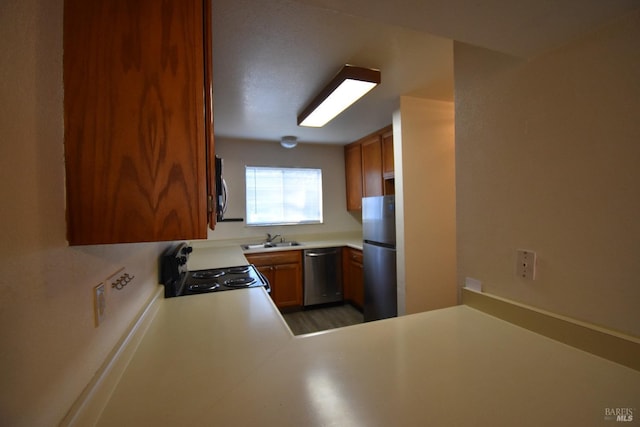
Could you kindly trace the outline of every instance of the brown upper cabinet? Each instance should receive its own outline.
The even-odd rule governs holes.
[[[160,2],[149,0],[65,0],[64,5],[64,104],[68,239],[71,245],[196,239],[207,237],[207,222],[213,206],[214,183],[211,56],[211,0],[167,0]]]
[[[387,180],[395,178],[394,161],[393,134],[392,128],[381,134],[382,150],[382,167],[383,179]]]
[[[394,175],[393,162],[393,140],[392,127],[388,126],[361,139],[345,146],[345,168],[347,203],[347,210],[361,210],[361,199],[364,197],[393,194],[393,179]]]
[[[363,197],[374,196],[379,196],[383,194],[382,158],[382,148],[380,135],[374,135],[361,142],[362,160]]]
[[[362,166],[362,156],[360,144],[352,144],[345,146],[345,168],[346,186],[347,210],[360,210],[363,191]]]

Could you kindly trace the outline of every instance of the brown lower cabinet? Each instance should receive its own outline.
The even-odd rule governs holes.
[[[278,308],[290,308],[302,306],[303,300],[303,282],[302,251],[298,250],[288,251],[253,254],[246,254],[245,256],[249,262],[255,265],[261,273],[265,275],[271,286],[271,291],[270,296]]]
[[[344,296],[345,300],[350,302],[354,305],[361,309],[363,308],[364,298],[363,273],[363,259],[362,252],[363,251],[348,247],[343,249],[343,270]]]
[[[283,309],[301,308],[303,304],[303,273],[302,254],[301,250],[269,252],[244,255],[248,262],[255,265],[258,269],[268,280],[271,286],[270,296],[278,308]],[[343,292],[345,301],[361,309],[363,308],[364,298],[362,252],[363,251],[345,246],[343,250]]]

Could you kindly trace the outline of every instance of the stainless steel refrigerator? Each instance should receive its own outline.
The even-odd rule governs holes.
[[[364,291],[364,305],[363,309],[365,321],[370,321],[393,317],[397,316],[396,248],[395,219],[395,196],[380,196],[378,197],[366,197],[362,199],[363,245]]]

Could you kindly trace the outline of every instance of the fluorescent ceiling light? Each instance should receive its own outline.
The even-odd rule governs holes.
[[[380,83],[380,70],[370,69],[345,65],[343,68],[336,76],[303,111],[298,117],[298,125],[310,127],[322,127],[331,120],[367,93]]]

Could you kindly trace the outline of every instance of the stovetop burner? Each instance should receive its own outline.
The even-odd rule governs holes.
[[[177,294],[182,295],[210,292],[215,292],[246,288],[264,286],[268,291],[270,290],[268,282],[264,276],[259,273],[255,266],[251,265],[238,266],[212,269],[191,271],[187,271],[182,290]]]
[[[253,264],[229,267],[195,270],[189,270],[187,266],[192,249],[189,245],[183,243],[166,251],[162,256],[161,269],[161,281],[165,286],[165,298],[178,296],[223,291],[254,287],[264,287],[270,293],[270,287],[267,278],[259,272]]]
[[[217,283],[203,283],[199,284],[193,284],[187,285],[187,289],[188,291],[197,293],[212,292],[219,288],[221,286]]]
[[[222,276],[226,274],[226,272],[222,270],[201,270],[203,271],[198,271],[192,272],[191,277],[194,279],[215,279]]]
[[[237,288],[248,287],[253,284],[257,281],[255,278],[249,277],[238,277],[240,278],[229,279],[224,281],[223,284],[226,286]]]
[[[226,269],[226,272],[230,274],[245,274],[250,272],[251,268],[250,266],[239,266],[237,267],[231,267]]]

